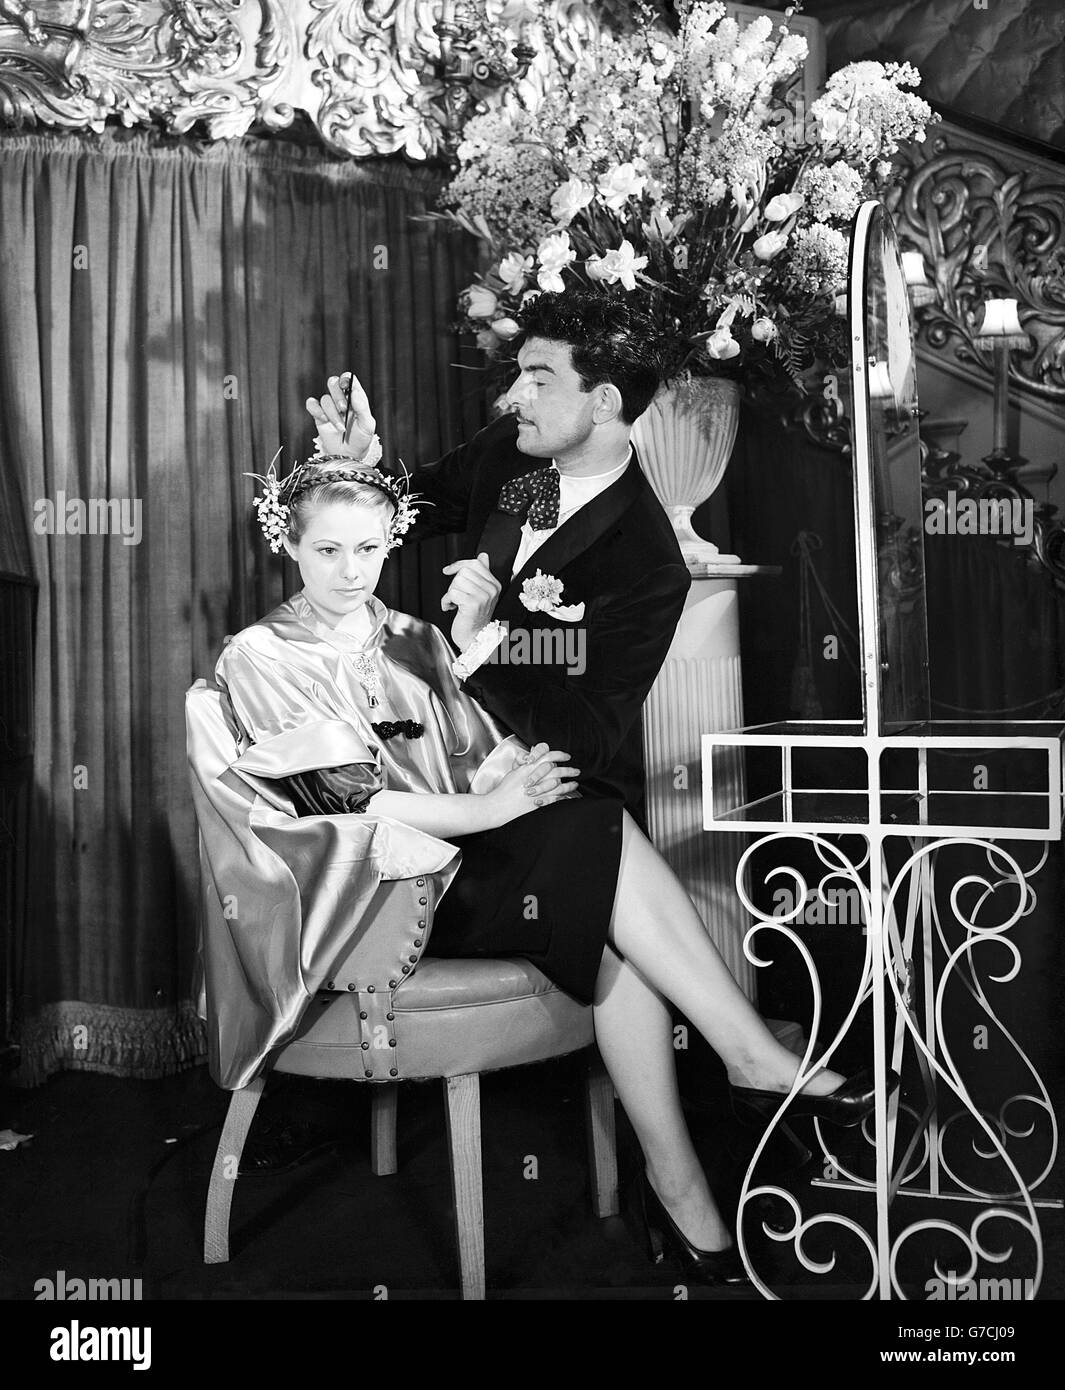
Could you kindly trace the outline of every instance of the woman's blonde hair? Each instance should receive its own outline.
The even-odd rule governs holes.
[[[381,512],[382,526],[386,534],[397,506],[389,495],[373,484],[356,479],[346,480],[333,479],[301,487],[288,504],[289,516],[287,535],[293,545],[298,545],[315,511],[322,506],[340,503],[372,509]]]

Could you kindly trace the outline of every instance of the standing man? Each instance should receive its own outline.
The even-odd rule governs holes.
[[[505,396],[511,410],[436,462],[417,470],[413,485],[427,502],[413,535],[466,533],[472,556],[444,567],[452,581],[441,606],[455,612],[450,635],[460,654],[454,669],[474,697],[530,747],[540,741],[567,752],[582,771],[581,793],[621,798],[639,823],[644,824],[644,777],[640,712],[673,638],[691,581],[671,526],[644,475],[630,437],[632,425],[650,403],[660,381],[657,332],[648,318],[617,295],[593,291],[540,294],[527,305],[516,380]],[[375,422],[364,390],[355,378],[342,377],[329,379],[329,395],[308,402],[323,452],[363,457],[374,440]]]

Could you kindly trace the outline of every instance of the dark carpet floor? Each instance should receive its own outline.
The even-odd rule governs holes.
[[[235,1192],[230,1263],[213,1267],[202,1264],[202,1220],[207,1181],[227,1100],[202,1067],[153,1083],[67,1072],[35,1091],[0,1094],[0,1127],[34,1135],[31,1142],[0,1155],[0,1298],[33,1300],[39,1279],[140,1278],[144,1299],[180,1300],[390,1298],[456,1299],[458,1294],[441,1084],[405,1084],[399,1095],[399,1174],[379,1179],[370,1172],[368,1087],[277,1076],[271,1080],[252,1134],[289,1117],[332,1129],[338,1146],[286,1174],[241,1178]],[[487,1281],[489,1299],[759,1300],[759,1293],[688,1287],[677,1263],[653,1266],[647,1258],[633,1185],[635,1151],[620,1115],[621,1215],[600,1221],[591,1212],[578,1062],[568,1060],[482,1078],[482,1100]],[[859,1237],[838,1225],[814,1224],[804,1246],[810,1260],[835,1260],[824,1275],[802,1268],[789,1241],[760,1239],[758,1270],[784,1300],[859,1299],[871,1279],[871,1263]],[[731,1119],[717,1075],[699,1092],[690,1067],[685,1089],[706,1099],[688,1113],[700,1154],[722,1203],[734,1205],[754,1136]],[[810,1183],[825,1176],[824,1158],[798,1172],[774,1153],[767,1177],[793,1192],[805,1218],[833,1210],[870,1230],[872,1197]],[[909,1241],[898,1270],[906,1291],[920,1299],[935,1257],[945,1269],[962,1269],[959,1244],[936,1231]],[[1065,1291],[1065,1228],[1061,1208],[1039,1211],[1047,1262],[1039,1299],[1060,1299]],[[891,1222],[902,1224],[937,1218],[969,1227],[979,1208],[964,1203],[910,1199],[896,1203]],[[855,1131],[840,1132],[840,1165],[870,1173],[871,1151]],[[1013,1234],[1014,1258],[981,1274],[1031,1277],[1031,1245]],[[784,1208],[779,1202],[759,1213],[778,1223]],[[1061,1194],[1061,1178],[1053,1175],[1043,1189]]]

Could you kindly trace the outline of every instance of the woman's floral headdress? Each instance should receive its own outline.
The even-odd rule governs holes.
[[[266,475],[246,474],[263,484],[263,492],[254,502],[261,528],[273,552],[280,552],[289,527],[292,503],[299,494],[313,487],[335,482],[362,482],[380,490],[394,502],[396,508],[389,525],[386,540],[386,553],[397,547],[419,514],[419,508],[411,504],[418,498],[409,491],[410,477],[405,468],[402,480],[390,478],[375,468],[382,455],[381,444],[376,434],[366,452],[358,461],[344,455],[315,454],[306,463],[297,465],[285,479],[280,479],[275,468],[278,455],[272,460]]]

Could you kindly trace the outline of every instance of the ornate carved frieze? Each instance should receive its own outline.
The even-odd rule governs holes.
[[[976,346],[974,326],[979,305],[988,298],[1016,298],[1021,324],[1031,339],[1031,348],[1010,354],[1011,384],[1048,401],[1065,402],[1065,172],[1061,165],[1002,145],[945,123],[935,128],[935,136],[900,157],[905,181],[891,203],[901,241],[922,251],[937,292],[937,301],[916,310],[920,342],[993,376],[993,353]]]
[[[433,100],[441,95],[435,84],[426,82],[418,60],[439,52],[439,42],[432,28],[440,8],[426,4],[399,4],[378,7],[349,0],[312,0],[313,16],[305,31],[304,56],[311,64],[313,82],[322,95],[314,119],[326,142],[358,157],[401,151],[416,159],[440,153],[440,125],[432,111]],[[372,19],[367,11],[389,12],[387,18]]]
[[[254,126],[283,129],[302,111],[309,115],[329,147],[354,158],[402,153],[416,159],[438,158],[447,150],[447,92],[434,66],[440,56],[441,0],[91,0],[0,0],[0,125],[95,130],[116,119],[127,125],[158,124],[179,133],[199,124],[211,138],[240,136]],[[599,25],[588,0],[547,0],[539,7],[546,22],[528,27],[535,6],[522,0],[483,0],[481,5],[458,7],[477,25],[482,10],[500,28],[502,50],[526,40],[537,50],[520,89],[531,100],[575,64]],[[505,89],[493,96],[490,84],[475,87],[475,99],[514,99]]]

